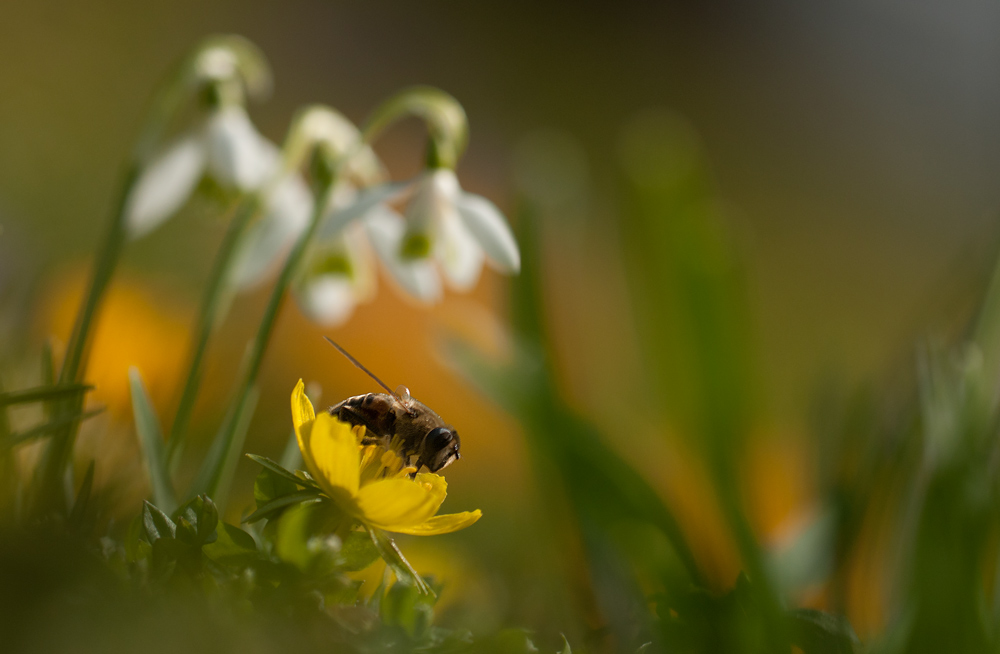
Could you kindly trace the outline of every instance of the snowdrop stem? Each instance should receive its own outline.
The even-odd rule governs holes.
[[[67,344],[65,357],[59,375],[59,383],[69,383],[82,381],[86,365],[90,335],[99,307],[117,266],[126,238],[125,219],[125,202],[138,176],[139,166],[132,163],[126,170],[120,187],[114,215],[99,251],[86,293]],[[42,510],[65,508],[65,496],[63,492],[64,471],[68,463],[79,423],[71,423],[52,435],[38,469],[38,508]],[[53,416],[57,418],[82,413],[83,395],[77,395],[54,404]]]
[[[239,243],[252,219],[259,212],[260,204],[258,196],[252,195],[243,198],[237,206],[215,258],[200,308],[190,353],[186,379],[167,443],[167,456],[171,465],[175,465],[181,456],[189,422],[202,379],[204,358],[210,337],[221,321],[228,305],[228,296],[231,290],[229,280]]]
[[[225,420],[213,443],[190,492],[191,497],[203,493],[215,498],[226,491],[225,482],[241,451],[245,434],[239,427],[251,403],[263,359],[287,291],[315,233],[330,199],[335,182],[335,176],[331,175],[317,184],[315,191],[315,200],[308,226],[299,237],[287,258],[272,291],[256,334],[250,345],[237,388]]]
[[[67,345],[65,358],[58,379],[65,383],[82,381],[85,372],[91,332],[104,295],[109,286],[127,238],[126,217],[127,201],[140,175],[142,164],[151,151],[158,145],[167,127],[182,108],[186,94],[196,91],[200,82],[213,78],[218,71],[200,69],[206,64],[206,58],[219,59],[218,53],[224,53],[233,63],[233,74],[238,71],[247,86],[248,94],[258,95],[266,92],[270,84],[270,72],[266,61],[254,45],[242,37],[225,35],[208,38],[200,43],[156,89],[123,176],[112,219],[97,257],[93,273]],[[38,468],[36,507],[39,511],[66,510],[66,496],[64,489],[65,472],[71,456],[79,422],[70,422],[51,436]],[[81,414],[83,400],[81,395],[52,404],[53,419]]]
[[[385,101],[374,110],[362,130],[365,142],[371,143],[390,125],[403,118],[410,116],[420,117],[426,122],[430,140],[428,148],[428,166],[432,168],[455,168],[467,144],[468,138],[468,125],[465,111],[455,98],[443,91],[432,87],[414,87],[402,91]]]

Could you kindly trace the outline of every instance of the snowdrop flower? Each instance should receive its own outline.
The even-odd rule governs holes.
[[[408,294],[427,303],[438,301],[443,293],[441,275],[450,288],[459,291],[469,290],[477,283],[484,263],[504,274],[516,274],[520,268],[520,255],[516,241],[502,213],[492,202],[480,196],[463,191],[452,168],[438,167],[427,171],[411,182],[400,184],[385,184],[361,193],[355,203],[342,211],[334,225],[361,219],[378,256],[393,279]],[[404,216],[391,208],[389,203],[408,197]]]
[[[126,200],[125,218],[129,236],[138,238],[152,231],[175,213],[187,200],[203,176],[207,174],[221,186],[245,193],[257,189],[274,173],[276,164],[280,159],[277,147],[259,134],[251,122],[243,105],[244,93],[238,54],[229,48],[218,45],[201,51],[193,63],[193,81],[187,86],[195,93],[200,92],[208,97],[208,110],[194,127],[162,147],[148,159]]]
[[[344,154],[338,177],[321,221],[321,227],[306,252],[303,263],[292,284],[293,293],[302,311],[315,322],[330,326],[340,325],[348,319],[357,305],[372,299],[376,287],[375,260],[362,225],[337,223],[336,213],[354,202],[358,186],[369,186],[384,179],[384,171],[373,151],[363,143],[356,127],[340,115],[324,107],[304,111],[297,132],[285,145],[285,169],[296,167],[309,156],[309,149],[318,143],[327,145],[330,151]],[[286,170],[270,191],[262,192],[265,199],[263,217],[248,230],[232,278],[237,288],[250,288],[267,279],[284,253],[307,226],[314,204],[313,195],[300,174],[293,170]]]

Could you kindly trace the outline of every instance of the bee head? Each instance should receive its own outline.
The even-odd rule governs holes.
[[[458,433],[450,427],[437,427],[428,432],[423,442],[420,460],[431,472],[436,472],[442,469],[460,457],[460,439]]]

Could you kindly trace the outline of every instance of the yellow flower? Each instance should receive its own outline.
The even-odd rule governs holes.
[[[481,510],[435,516],[446,496],[447,486],[444,477],[431,473],[421,473],[411,477],[416,471],[392,451],[376,445],[362,446],[359,439],[364,433],[324,412],[316,416],[312,405],[304,392],[304,384],[300,379],[291,396],[293,422],[299,446],[308,469],[322,489],[344,512],[368,526],[392,532],[416,535],[432,535],[448,533],[470,526],[481,517]]]

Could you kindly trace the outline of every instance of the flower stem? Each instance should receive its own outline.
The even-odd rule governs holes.
[[[176,465],[182,453],[184,441],[193,408],[196,401],[203,374],[204,360],[209,339],[221,320],[227,305],[226,298],[229,290],[229,279],[238,244],[259,207],[259,198],[254,195],[244,198],[238,205],[216,256],[201,305],[194,333],[195,337],[189,357],[188,373],[167,442],[167,461],[170,466]]]
[[[126,239],[125,212],[126,201],[138,177],[140,167],[133,162],[126,170],[120,187],[113,217],[100,250],[85,298],[78,314],[68,343],[65,357],[59,376],[59,383],[70,383],[82,381],[89,351],[90,336],[96,316],[119,260]],[[64,509],[63,475],[71,453],[80,421],[75,421],[53,434],[44,453],[38,471],[38,508],[43,509]],[[52,409],[55,418],[81,413],[83,404],[83,393],[56,403]]]
[[[205,459],[189,495],[207,494],[211,497],[217,496],[228,473],[238,458],[246,432],[238,429],[253,394],[265,352],[285,298],[285,294],[317,229],[329,200],[334,184],[332,176],[319,185],[309,224],[294,245],[276,282],[254,339],[251,343],[241,379],[223,424]]]

